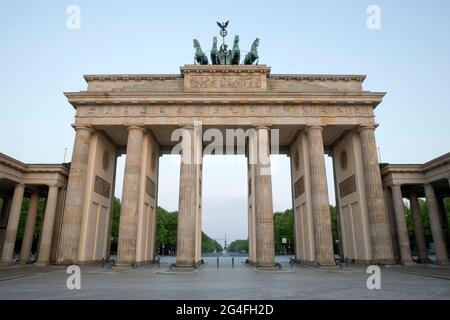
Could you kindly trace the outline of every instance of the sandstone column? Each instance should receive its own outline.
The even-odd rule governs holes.
[[[55,216],[58,194],[58,186],[54,185],[53,186],[49,186],[49,188],[45,210],[43,224],[41,230],[41,237],[38,252],[38,258],[35,264],[39,266],[48,265],[49,263],[50,252],[52,239]]]
[[[361,143],[366,192],[372,246],[375,262],[389,264],[394,263],[393,249],[391,241],[386,207],[384,201],[381,177],[377,154],[374,130],[375,130],[375,125],[360,126],[359,132]]]
[[[412,262],[410,247],[408,232],[405,217],[404,207],[401,189],[402,188],[398,185],[391,186],[393,196],[395,217],[396,219],[397,232],[399,241],[400,253],[400,262],[403,264],[411,264]]]
[[[25,185],[20,183],[15,186],[15,188],[7,226],[2,252],[0,263],[0,265],[5,265],[13,263],[13,255],[17,232],[20,216],[25,186]]]
[[[329,206],[327,183],[324,154],[323,138],[322,134],[323,128],[319,126],[311,126],[306,129],[308,140],[309,163],[311,195],[311,203],[313,215],[316,261],[318,265],[327,266],[334,266],[335,264],[333,248],[333,244],[331,226],[331,216]]]
[[[434,189],[431,184],[428,183],[424,185],[425,193],[427,204],[431,230],[436,253],[436,263],[441,264],[448,264],[448,259],[446,246],[443,234],[439,215],[437,202]]]
[[[7,225],[10,210],[12,201],[12,196],[6,196],[5,198],[4,196],[0,215],[0,256],[2,251],[4,242]]]
[[[177,237],[176,262],[176,267],[193,267],[194,263],[198,263],[201,255],[199,248],[201,240],[201,225],[199,225],[200,203],[200,189],[202,150],[201,135],[198,134],[197,129],[192,126],[186,126],[182,128],[183,139],[182,142],[182,152],[180,170],[179,208]]]
[[[389,228],[391,237],[391,241],[393,250],[394,260],[397,263],[399,263],[401,258],[400,255],[400,251],[397,231],[395,210],[394,209],[394,202],[392,193],[391,188],[386,186],[383,189],[386,204],[386,208],[388,216]]]
[[[419,257],[419,259],[422,263],[426,263],[428,260],[428,255],[426,246],[426,242],[424,234],[421,223],[420,213],[420,209],[418,199],[416,193],[410,193],[409,198],[410,202],[410,206],[413,224],[416,243]]]
[[[137,126],[130,126],[128,129],[128,137],[125,168],[123,184],[122,203],[120,218],[118,246],[118,266],[128,266],[135,263],[136,258],[137,229],[139,206],[140,185],[141,167],[141,163],[143,147],[143,137],[145,128]]]
[[[261,267],[271,267],[275,266],[275,251],[274,236],[273,213],[272,190],[271,178],[269,128],[262,126],[255,128],[256,139],[255,140],[257,147],[257,153],[254,166],[254,172],[255,220],[256,259],[256,266]]]
[[[34,232],[35,230],[35,226],[39,196],[39,192],[33,192],[30,198],[25,227],[21,250],[20,253],[20,264],[27,264],[30,258]]]
[[[58,262],[63,263],[69,263],[77,260],[78,248],[82,214],[84,202],[85,186],[91,136],[93,129],[89,126],[79,126],[75,127],[76,133],[68,181],[65,205],[62,229],[61,230],[61,240],[58,255]]]

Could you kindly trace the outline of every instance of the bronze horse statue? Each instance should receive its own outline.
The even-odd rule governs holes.
[[[251,51],[247,53],[244,59],[243,64],[247,65],[251,65],[252,63],[256,61],[256,64],[258,64],[259,58],[257,49],[259,45],[259,38],[256,38],[253,43],[251,49]]]
[[[202,50],[199,41],[196,39],[194,39],[193,42],[194,48],[196,49],[194,59],[194,63],[197,63],[201,65],[207,65],[208,63],[208,59],[206,55]]]
[[[234,65],[238,65],[240,62],[240,56],[239,39],[239,35],[236,35],[234,39],[233,48],[231,52],[231,59],[230,63]]]

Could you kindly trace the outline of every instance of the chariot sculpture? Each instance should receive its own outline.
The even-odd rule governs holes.
[[[239,45],[239,35],[235,35],[231,51],[225,43],[225,38],[227,34],[227,28],[229,21],[220,23],[218,21],[217,24],[220,28],[220,34],[222,37],[222,44],[218,48],[217,37],[213,36],[213,44],[210,52],[211,64],[216,65],[237,65],[241,64],[241,51]],[[254,63],[258,64],[259,60],[258,52],[259,38],[256,38],[253,42],[250,51],[245,56],[242,64],[246,65],[250,65]],[[205,65],[209,64],[208,57],[202,49],[198,40],[194,38],[193,43],[195,49],[194,64],[198,64]]]

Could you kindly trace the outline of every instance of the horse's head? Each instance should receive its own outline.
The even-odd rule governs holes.
[[[235,35],[234,41],[234,45],[238,45],[239,41],[239,35]]]
[[[259,40],[261,39],[257,38],[256,38],[253,43],[252,45],[252,49],[256,49],[259,45]]]
[[[215,35],[213,38],[213,47],[217,47],[217,38]]]
[[[200,45],[198,40],[197,39],[193,39],[193,45],[195,49],[196,47],[196,49],[200,48]]]

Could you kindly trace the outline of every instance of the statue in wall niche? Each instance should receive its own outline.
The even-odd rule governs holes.
[[[208,59],[206,55],[202,50],[199,42],[196,38],[195,40],[194,38],[193,43],[195,50],[194,62],[195,64],[206,65],[208,64]]]
[[[253,43],[251,47],[251,51],[246,54],[243,64],[247,65],[251,65],[252,64],[256,61],[256,64],[258,64],[259,58],[257,49],[259,45],[259,38],[256,38]]]

